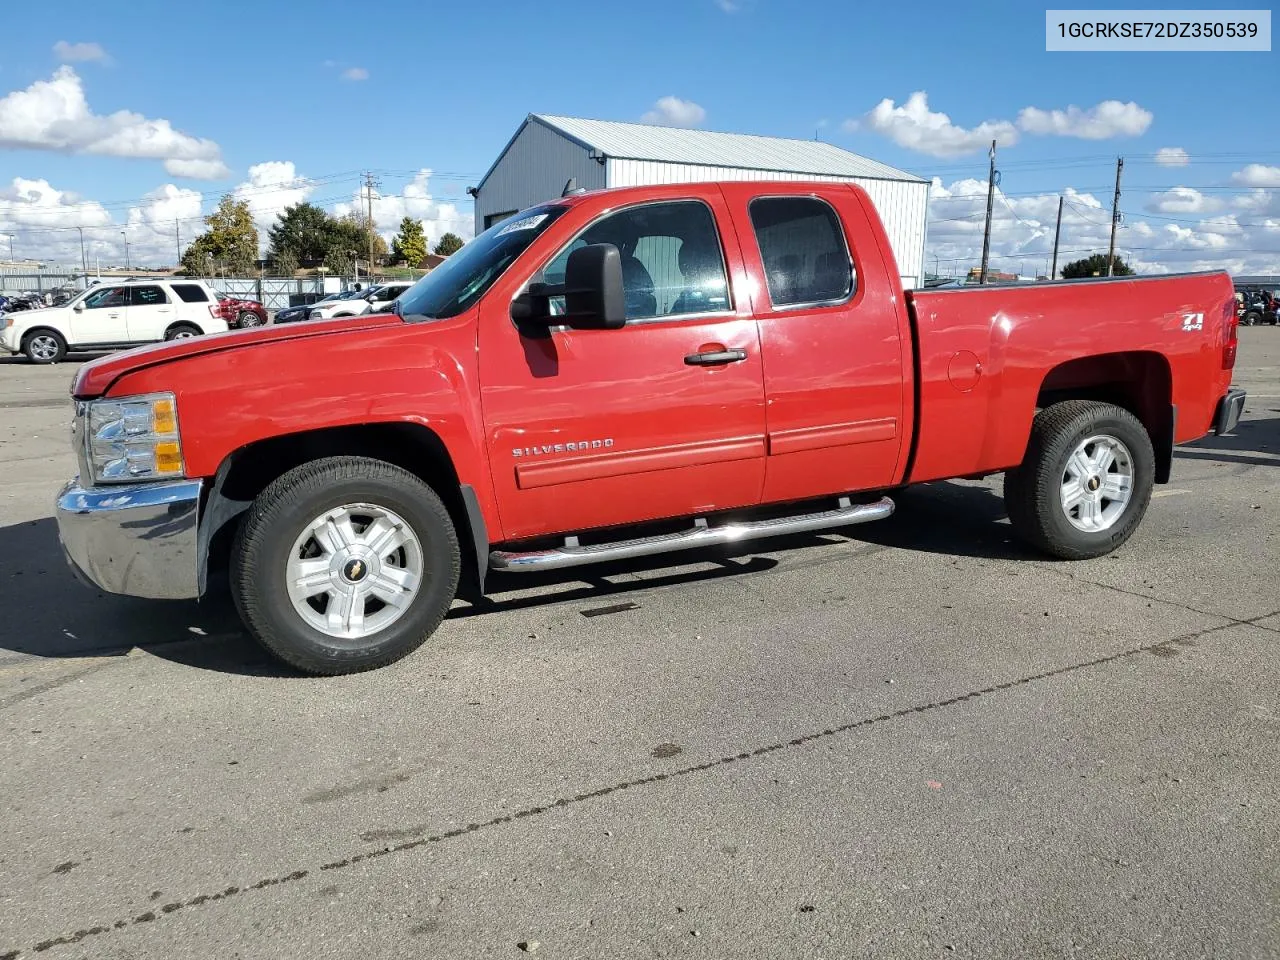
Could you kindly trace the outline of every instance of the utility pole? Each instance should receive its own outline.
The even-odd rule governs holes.
[[[88,277],[87,263],[87,259],[84,241],[83,227],[76,226],[79,233],[80,246],[82,257],[82,269],[86,278]]]
[[[180,232],[180,221],[175,220],[176,259],[175,264],[179,265],[181,264],[182,256]]]
[[[994,193],[996,178],[995,160],[996,156],[996,141],[993,139],[989,154],[989,167],[988,190],[981,265],[979,284],[987,284],[990,245],[990,240]]]
[[[1107,277],[1113,276],[1115,243],[1117,229],[1120,219],[1118,204],[1121,193],[1120,189],[1121,177],[1124,161],[1122,156],[1117,159],[1116,179],[1113,203],[1109,250],[1107,264]]]
[[[1052,263],[1052,267],[1049,276],[1050,281],[1056,279],[1056,267],[1058,256],[1059,243],[1064,201],[1064,197],[1060,195],[1057,217]]]
[[[127,232],[121,230],[121,235],[124,242],[124,248],[126,260],[126,270],[132,272],[131,264],[129,252],[129,244],[127,238]]]
[[[365,182],[367,205],[366,212],[367,220],[368,242],[369,278],[371,283],[374,270],[374,251],[375,235],[372,209],[373,191],[377,184],[371,171],[365,173]]]

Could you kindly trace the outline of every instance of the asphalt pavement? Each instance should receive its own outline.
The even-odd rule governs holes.
[[[1243,329],[1236,381],[1252,395],[1237,435],[1182,447],[1137,536],[1115,555],[1081,563],[1048,562],[1011,542],[996,481],[930,484],[905,494],[893,519],[832,534],[754,544],[750,552],[698,554],[527,580],[504,578],[483,608],[459,602],[436,636],[405,662],[361,676],[309,680],[280,669],[243,634],[227,601],[155,603],[103,596],[73,580],[57,550],[51,499],[73,469],[66,390],[76,363],[41,368],[0,360],[0,959],[248,957],[958,957],[1280,957],[1280,809],[1276,801],[1280,679],[1280,329]]]

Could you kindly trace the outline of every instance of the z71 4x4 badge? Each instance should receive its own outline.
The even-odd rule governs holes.
[[[614,445],[614,440],[610,438],[585,441],[539,445],[513,449],[513,457],[525,457],[541,455],[580,452],[610,448]]]

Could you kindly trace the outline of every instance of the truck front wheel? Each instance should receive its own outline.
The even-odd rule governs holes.
[[[1127,410],[1107,403],[1076,400],[1054,404],[1036,414],[1024,462],[1005,474],[1004,497],[1014,533],[1030,545],[1059,559],[1084,559],[1105,555],[1123,544],[1138,526],[1149,504],[1154,480],[1155,459],[1151,440],[1144,426]]]
[[[381,667],[409,655],[436,630],[454,599],[460,572],[459,544],[448,511],[437,494],[418,477],[387,462],[361,457],[331,457],[304,464],[279,477],[258,496],[238,532],[232,555],[231,584],[235,604],[248,630],[277,658],[309,674],[338,675]]]

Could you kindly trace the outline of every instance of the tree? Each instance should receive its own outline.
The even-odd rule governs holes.
[[[1099,253],[1064,265],[1061,270],[1061,278],[1066,279],[1083,278],[1107,275],[1107,255]],[[1134,275],[1134,270],[1117,255],[1114,259],[1113,275],[1120,276]]]
[[[393,248],[395,259],[399,261],[404,261],[409,267],[417,267],[427,255],[427,242],[421,221],[406,216],[401,221],[399,234],[393,239]]]
[[[273,258],[274,273],[278,276],[285,277],[293,277],[299,267],[299,262],[298,258],[291,249],[287,248],[275,254]]]
[[[369,247],[368,219],[362,211],[353,211],[335,221],[335,232],[339,244],[344,249],[357,251],[356,259],[367,259]],[[374,243],[374,257],[375,261],[387,256],[389,251],[385,240],[375,229],[373,233]]]
[[[245,275],[253,273],[258,253],[258,233],[247,202],[235,200],[230,194],[223,196],[217,208],[204,219],[207,230],[196,238],[183,254],[181,266],[187,274],[202,275],[208,271],[211,260],[214,267],[222,272]]]
[[[438,241],[433,251],[436,255],[445,256],[451,255],[461,248],[464,244],[461,238],[452,232],[446,232]]]
[[[277,260],[286,252],[291,253],[296,261],[318,261],[324,259],[332,245],[335,229],[335,220],[330,214],[314,204],[304,202],[286,208],[269,232],[269,257]]]
[[[354,260],[348,251],[335,246],[326,255],[324,259],[324,267],[332,274],[345,277],[354,273]]]

